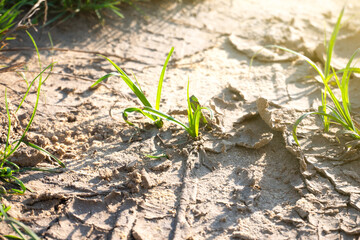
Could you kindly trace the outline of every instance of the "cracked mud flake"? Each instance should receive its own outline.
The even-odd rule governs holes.
[[[47,239],[86,239],[101,239],[104,234],[101,230],[99,231],[92,226],[91,225],[87,225],[80,223],[73,219],[69,218],[64,215],[64,216],[59,217],[58,221],[49,228],[45,235],[46,235]]]
[[[250,58],[254,58],[260,61],[269,62],[270,62],[292,61],[298,58],[294,55],[286,52],[277,53],[275,53],[280,51],[275,51],[272,49],[267,49],[263,47],[263,44],[256,43],[255,40],[253,43],[249,43],[249,39],[243,39],[235,35],[231,35],[229,38],[230,42],[235,46],[237,50],[243,53],[249,57]]]
[[[107,206],[101,199],[83,199],[75,197],[71,202],[66,208],[67,214],[71,216],[77,220],[84,223],[88,225],[92,225],[100,229],[108,231],[112,229],[116,219],[113,215],[109,213]]]

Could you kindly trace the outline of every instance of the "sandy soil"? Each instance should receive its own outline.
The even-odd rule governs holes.
[[[360,235],[360,165],[357,149],[348,152],[335,139],[336,128],[329,133],[322,133],[320,119],[308,118],[299,127],[302,150],[294,144],[291,134],[292,123],[303,113],[318,108],[321,86],[315,79],[316,74],[305,62],[287,54],[265,50],[258,55],[249,72],[249,62],[254,53],[265,44],[277,44],[301,51],[317,62],[324,63],[324,28],[328,37],[344,2],[337,0],[286,1],[274,0],[206,0],[176,2],[154,1],[140,5],[142,12],[126,8],[124,21],[111,16],[103,27],[92,17],[83,16],[33,34],[40,48],[51,47],[46,32],[51,32],[55,47],[71,51],[41,51],[43,65],[57,61],[53,74],[44,87],[39,111],[27,138],[55,154],[67,165],[67,169],[58,173],[28,172],[18,175],[30,190],[23,196],[8,196],[5,201],[13,206],[9,214],[30,226],[43,239],[311,239],[358,239]],[[209,132],[203,129],[201,140],[194,141],[179,127],[166,123],[163,129],[157,129],[145,119],[136,115],[130,117],[139,128],[129,127],[121,118],[123,108],[140,105],[123,81],[113,78],[94,90],[89,88],[92,82],[107,73],[114,71],[113,67],[96,53],[106,55],[128,72],[134,72],[151,101],[155,102],[156,88],[162,65],[171,46],[176,48],[167,70],[163,88],[162,110],[186,121],[186,84],[189,76],[191,94],[195,94],[203,105],[215,108],[221,127]],[[360,3],[349,0],[334,56],[334,67],[341,67],[360,44]],[[27,35],[21,35],[6,48],[14,50],[4,52],[3,64],[26,62],[25,75],[31,80],[38,70],[35,51],[25,50],[32,47]],[[11,107],[15,108],[27,85],[15,72],[2,73],[0,88],[0,99],[4,99],[4,86],[9,88]],[[11,159],[22,165],[44,167],[55,166],[46,158],[25,148]],[[355,117],[360,107],[360,84],[354,76],[350,91]],[[31,112],[34,101],[32,97],[18,116],[18,128],[23,127]],[[150,159],[145,154],[157,155],[167,153],[170,158]],[[12,231],[0,222],[0,234],[6,234]],[[109,116],[109,109],[113,106],[114,119]],[[4,102],[0,101],[1,113],[4,114]]]

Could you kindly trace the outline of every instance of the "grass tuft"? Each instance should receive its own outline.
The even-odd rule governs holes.
[[[145,96],[137,80],[134,75],[135,81],[131,80],[125,72],[113,62],[109,58],[105,57],[116,69],[119,72],[115,73],[110,73],[105,75],[96,81],[91,87],[94,87],[101,82],[111,76],[118,76],[124,80],[124,81],[135,94],[142,103],[144,107],[136,107],[126,108],[123,112],[123,119],[131,126],[135,125],[128,120],[128,113],[137,112],[147,117],[152,120],[157,127],[160,128],[163,126],[163,119],[164,119],[182,127],[184,129],[189,133],[189,135],[195,138],[199,136],[199,130],[200,120],[204,124],[208,123],[206,119],[202,114],[202,110],[206,110],[210,111],[211,119],[213,114],[211,109],[206,107],[201,107],[199,103],[197,98],[194,96],[189,97],[189,81],[188,79],[187,92],[188,114],[189,126],[186,125],[180,121],[165,113],[160,111],[160,107],[162,87],[163,82],[165,73],[166,67],[173,52],[174,48],[172,47],[169,53],[163,66],[159,81],[157,92],[155,108],[152,107],[152,106]]]
[[[199,135],[199,130],[200,122],[202,119],[203,123],[207,124],[207,122],[206,118],[202,115],[202,110],[206,110],[210,112],[210,116],[212,120],[213,116],[213,113],[211,109],[206,107],[201,107],[196,97],[194,96],[189,97],[189,85],[190,81],[188,79],[187,92],[187,100],[188,106],[187,110],[188,114],[188,126],[176,119],[169,115],[159,111],[150,107],[145,107],[141,110],[147,113],[152,114],[171,122],[181,127],[186,130],[191,137],[197,138]]]
[[[152,108],[152,106],[146,97],[139,84],[135,76],[135,81],[130,78],[121,68],[116,65],[113,61],[106,57],[103,57],[106,59],[113,65],[118,72],[116,73],[110,73],[105,75],[96,81],[91,87],[94,87],[101,82],[106,79],[112,76],[117,76],[121,78],[135,94],[145,107]],[[123,114],[123,118],[128,124],[133,126],[134,124],[128,120],[128,113],[134,112],[138,112],[152,120],[157,127],[160,128],[164,125],[162,119],[155,115],[144,112],[141,108],[135,107],[124,109]],[[161,72],[157,90],[156,102],[155,109],[159,111],[160,105],[162,88],[165,72],[167,66],[171,56],[175,48],[172,47],[166,59]]]
[[[0,200],[4,195],[11,194],[24,194],[27,189],[23,182],[14,175],[18,174],[21,170],[20,167],[8,159],[18,150],[22,143],[28,146],[44,153],[56,162],[61,168],[66,166],[56,157],[41,147],[27,141],[25,137],[32,124],[36,114],[42,86],[50,76],[54,63],[50,64],[42,70],[39,52],[35,42],[30,34],[28,33],[29,36],[33,42],[38,54],[39,61],[40,73],[30,82],[27,83],[28,87],[15,113],[16,114],[21,107],[28,95],[31,89],[37,81],[36,101],[29,121],[19,138],[15,139],[11,139],[11,126],[12,128],[11,113],[9,107],[7,94],[7,90],[5,87],[5,105],[8,124],[5,146],[0,146],[0,179],[5,185],[0,185]],[[22,223],[12,218],[8,217],[6,213],[9,209],[9,207],[5,207],[0,202],[0,221],[4,221],[8,223],[20,237],[12,236],[4,236],[9,239],[26,239],[22,231],[33,239],[41,239]],[[45,169],[41,169],[35,168],[29,170],[39,170],[48,171]],[[45,78],[43,76],[44,72],[49,70]]]
[[[349,97],[349,85],[350,77],[353,72],[360,72],[358,67],[352,67],[352,62],[359,53],[360,49],[357,49],[350,58],[345,68],[335,71],[331,66],[331,61],[335,44],[340,27],[341,20],[344,13],[344,7],[340,13],[329,41],[326,45],[327,55],[324,67],[324,71],[312,61],[312,60],[300,53],[284,47],[273,45],[265,46],[268,48],[277,48],[296,55],[307,62],[316,70],[320,77],[324,87],[321,93],[322,104],[317,111],[306,113],[299,118],[298,118],[293,127],[293,135],[295,142],[299,145],[297,137],[297,128],[303,119],[310,115],[320,115],[322,118],[324,126],[324,131],[329,131],[330,124],[336,124],[342,126],[346,131],[341,130],[342,132],[352,136],[354,139],[360,139],[360,132],[355,121],[353,119],[351,115],[351,105]],[[330,86],[331,80],[335,80],[335,85],[341,92],[341,98],[338,99]],[[341,80],[337,75],[342,74]],[[327,101],[330,95],[331,102]]]

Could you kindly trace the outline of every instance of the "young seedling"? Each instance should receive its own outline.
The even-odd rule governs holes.
[[[12,174],[18,173],[20,169],[17,165],[7,159],[19,148],[22,142],[28,146],[43,152],[51,158],[55,160],[61,167],[66,167],[63,163],[53,155],[44,149],[36,145],[25,140],[25,136],[27,132],[28,132],[36,114],[37,109],[39,101],[42,84],[44,84],[50,75],[54,62],[41,71],[33,80],[29,85],[15,113],[16,114],[21,107],[25,100],[28,95],[31,88],[38,79],[37,95],[35,105],[31,116],[29,121],[20,138],[15,140],[11,141],[10,137],[11,133],[11,116],[8,104],[7,93],[7,89],[5,89],[5,102],[6,112],[8,120],[8,128],[6,140],[4,148],[0,148],[0,180],[7,182],[13,182],[19,186],[21,190],[12,188],[12,189],[6,191],[6,193],[14,193],[23,194],[26,189],[23,183]],[[50,68],[50,72],[43,80],[42,74]],[[29,34],[30,37],[33,42],[36,49],[38,51],[36,44],[31,35]],[[41,64],[40,67],[41,70]]]
[[[200,121],[201,119],[205,125],[207,122],[206,118],[202,115],[202,110],[207,110],[210,112],[210,116],[211,120],[213,117],[213,113],[211,109],[206,107],[201,107],[195,96],[189,97],[189,81],[188,79],[187,92],[187,100],[188,106],[187,110],[188,114],[188,126],[187,126],[178,120],[174,118],[169,115],[152,108],[147,106],[143,107],[142,112],[158,116],[158,117],[169,121],[180,126],[187,131],[190,136],[196,138],[199,134],[199,129]]]
[[[288,52],[294,54],[308,62],[317,72],[320,76],[324,87],[321,94],[322,104],[317,111],[303,114],[295,123],[293,127],[293,135],[295,142],[299,145],[297,137],[297,128],[301,121],[308,116],[313,114],[322,116],[325,131],[328,131],[331,123],[339,124],[346,130],[342,133],[350,134],[353,138],[360,139],[360,132],[356,125],[356,124],[351,115],[349,95],[349,81],[352,72],[359,72],[360,69],[351,66],[354,59],[360,51],[358,48],[351,57],[344,69],[341,69],[336,72],[331,66],[331,62],[333,51],[338,33],[339,32],[341,20],[344,12],[344,7],[341,11],[334,28],[330,39],[326,47],[327,51],[327,55],[324,68],[324,71],[311,60],[307,57],[300,53],[284,47],[276,45],[270,45],[265,47],[272,48],[277,48]],[[330,86],[330,81],[335,77],[336,86],[341,90],[341,99],[337,98]],[[327,100],[328,94],[333,102],[330,106]],[[342,74],[342,80],[339,79],[338,74]]]
[[[8,126],[5,144],[5,146],[0,146],[0,182],[9,183],[5,186],[0,185],[0,201],[2,196],[8,194],[24,194],[26,190],[24,183],[13,175],[20,172],[19,166],[9,160],[9,157],[19,148],[22,143],[37,150],[41,151],[57,162],[62,167],[66,167],[63,163],[53,155],[44,149],[36,145],[25,140],[26,133],[28,132],[36,114],[42,86],[50,76],[54,63],[49,64],[46,68],[42,69],[38,49],[34,40],[30,34],[28,33],[35,47],[38,54],[40,68],[40,72],[28,85],[28,87],[15,113],[16,114],[21,107],[29,93],[31,88],[38,79],[37,94],[33,111],[29,121],[20,138],[13,140],[11,138],[11,115],[10,113],[7,95],[7,89],[5,89],[5,105],[8,122]],[[9,208],[5,208],[0,202],[0,220],[3,219],[8,223],[9,223],[14,230],[22,239],[26,239],[18,227],[22,229],[33,239],[39,239],[33,232],[20,222],[14,219],[8,217],[6,213]],[[42,76],[47,69],[51,70],[47,75],[44,80]],[[20,239],[18,237],[8,236],[11,239]],[[48,171],[47,169],[31,169],[34,170],[39,170]],[[18,188],[10,187],[15,184]]]
[[[145,107],[153,108],[152,106],[146,97],[140,86],[140,85],[135,76],[134,75],[135,82],[119,67],[112,61],[108,57],[103,57],[106,59],[113,65],[118,72],[116,73],[110,73],[105,75],[96,81],[91,87],[94,87],[101,82],[111,76],[117,76],[121,78],[129,87],[135,94]],[[138,112],[151,119],[158,128],[162,127],[163,123],[162,119],[156,115],[145,112],[140,108],[135,107],[127,108],[123,111],[123,119],[130,125],[135,125],[128,120],[128,113],[133,112]],[[166,68],[172,54],[174,50],[173,46],[169,53],[163,66],[158,85],[156,99],[155,110],[159,110],[160,106],[161,96],[162,87]]]

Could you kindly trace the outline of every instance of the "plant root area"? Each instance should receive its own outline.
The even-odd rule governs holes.
[[[301,149],[295,144],[292,135],[292,125],[303,113],[315,110],[321,103],[322,84],[317,81],[315,71],[304,61],[286,53],[272,49],[264,49],[256,55],[250,69],[250,60],[264,45],[275,44],[301,52],[321,65],[325,62],[324,30],[329,37],[344,2],[336,0],[323,1],[319,0],[290,1],[270,0],[251,1],[229,0],[205,0],[201,1],[155,1],[139,3],[139,10],[129,7],[123,10],[124,20],[110,14],[103,25],[93,16],[80,16],[54,26],[31,31],[39,47],[43,68],[55,60],[56,65],[42,89],[38,111],[26,140],[41,146],[61,159],[68,167],[55,172],[25,171],[17,175],[25,184],[28,189],[24,195],[6,195],[2,202],[12,207],[8,215],[23,222],[43,239],[176,239],[358,239],[360,235],[360,157],[357,145],[349,150],[343,144],[349,140],[335,135],[338,129],[334,124],[328,133],[323,132],[321,119],[309,116],[299,125],[298,132]],[[130,75],[134,73],[150,102],[155,105],[157,86],[163,64],[172,45],[176,48],[166,70],[160,110],[186,122],[186,90],[188,78],[190,79],[190,95],[194,94],[203,106],[212,107],[217,127],[200,129],[201,137],[195,141],[180,127],[165,122],[163,128],[158,129],[142,116],[134,114],[128,117],[137,127],[128,126],[123,120],[121,113],[126,107],[139,107],[141,103],[120,78],[112,77],[95,88],[90,88],[91,84],[102,76],[116,70],[101,55],[107,56]],[[0,86],[1,140],[5,135],[8,127],[4,99],[4,91],[7,87],[10,110],[14,112],[26,90],[26,83],[17,72],[22,72],[29,81],[40,72],[33,45],[26,34],[20,32],[16,39],[3,48],[2,63],[8,66],[24,62],[27,68],[3,69]],[[333,64],[336,69],[343,68],[354,50],[360,46],[359,1],[348,1],[343,23],[334,51]],[[25,144],[10,160],[24,167],[55,168],[55,164],[42,154],[27,148]],[[35,103],[36,88],[33,87],[23,107],[13,119],[13,135],[25,128]],[[360,79],[355,74],[350,82],[350,96],[355,120],[360,109]],[[9,226],[0,222],[0,234],[14,234]],[[51,33],[54,47],[52,50],[47,32]],[[161,156],[152,159],[146,155]]]

